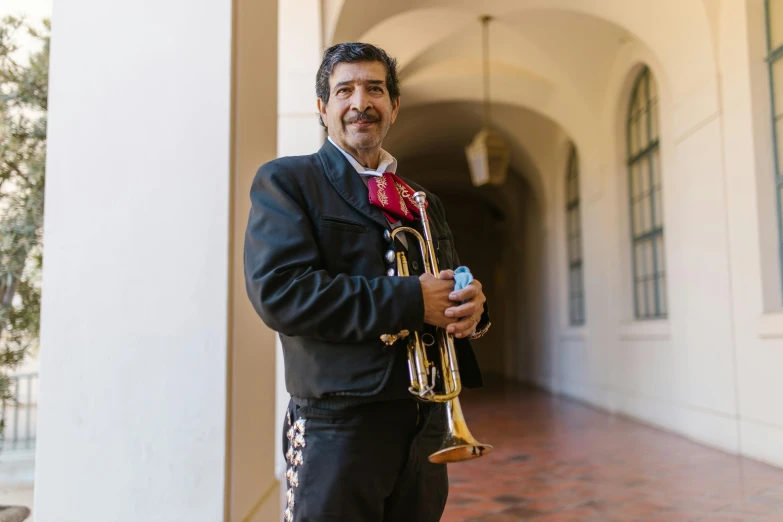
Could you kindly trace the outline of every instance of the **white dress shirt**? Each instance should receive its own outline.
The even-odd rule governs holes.
[[[369,177],[373,176],[377,177],[381,176],[386,172],[396,173],[398,162],[390,153],[381,148],[379,162],[377,168],[373,170],[363,166],[352,156],[344,150],[329,137],[328,139],[346,158],[360,176],[367,187]],[[409,248],[405,234],[399,234],[398,237],[406,249]],[[392,229],[400,226],[400,221],[391,222],[387,219]]]
[[[329,136],[328,140],[341,152],[360,175],[367,185],[366,176],[381,176],[386,172],[396,173],[397,165],[397,160],[386,151],[381,148],[379,163],[376,169],[370,169],[363,166],[352,156],[344,150],[331,139]]]

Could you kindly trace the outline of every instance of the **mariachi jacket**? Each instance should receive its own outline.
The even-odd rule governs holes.
[[[264,323],[280,334],[284,355],[286,388],[292,396],[316,398],[335,396],[371,396],[383,389],[391,371],[395,355],[380,340],[381,334],[423,330],[424,307],[421,287],[417,275],[402,277],[387,275],[393,267],[388,223],[380,209],[369,204],[366,185],[341,152],[327,140],[319,152],[308,156],[284,157],[265,164],[258,170],[250,191],[251,206],[245,240],[244,265],[248,296]],[[429,202],[428,213],[433,238],[437,241],[437,256],[440,269],[455,268],[459,261],[439,198],[425,190]],[[481,372],[468,339],[454,339],[464,387],[482,386]],[[487,305],[479,327],[490,320]],[[404,341],[398,341],[394,349],[405,349]],[[414,190],[425,189],[405,179]]]

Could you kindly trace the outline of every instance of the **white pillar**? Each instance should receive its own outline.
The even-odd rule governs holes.
[[[320,0],[296,0],[295,2],[281,1],[279,5],[278,64],[278,156],[285,156],[311,154],[319,150],[325,140],[325,133],[318,122],[315,88],[316,75],[322,58],[322,17]],[[278,352],[276,374],[277,408],[277,425],[280,430],[289,396],[285,388],[282,349],[278,341]],[[282,452],[282,436],[276,439],[276,459],[275,468],[279,477],[283,476],[286,467]]]
[[[99,0],[72,0],[55,5],[53,16],[41,347],[41,389],[36,465],[35,522],[173,521],[243,520],[251,513],[235,492],[253,484],[257,504],[264,480],[274,486],[271,460],[253,475],[239,475],[237,461],[251,453],[236,440],[236,415],[250,410],[247,404],[231,404],[236,391],[237,360],[252,340],[259,354],[255,367],[273,366],[273,352],[265,329],[247,317],[238,256],[249,171],[275,153],[274,123],[276,26],[257,14],[275,12],[276,1],[202,0],[196,6],[177,0],[143,0],[115,3],[108,10]],[[246,72],[248,55],[255,59],[253,67],[272,81],[256,81],[255,106],[236,81],[253,76]],[[254,411],[260,423],[271,421],[274,393],[255,397]],[[260,29],[249,35],[249,21],[235,19],[234,6],[240,12],[251,3]],[[255,441],[255,451],[272,454],[272,432]],[[277,495],[271,494],[270,512],[277,512]],[[247,122],[243,110],[260,119]],[[253,138],[253,155],[245,147]]]
[[[321,146],[325,137],[323,129],[318,122],[315,86],[316,76],[322,58],[323,48],[322,41],[321,0],[297,0],[293,2],[281,1],[279,6],[278,99],[278,121],[279,127],[278,156],[309,154],[316,152]]]

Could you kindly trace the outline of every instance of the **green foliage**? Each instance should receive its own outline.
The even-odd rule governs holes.
[[[18,18],[8,17],[0,21],[0,371],[17,366],[29,350],[37,348],[40,320],[40,279],[42,260],[42,228],[43,222],[50,26],[45,20],[41,29],[36,29]],[[25,31],[33,42],[40,44],[40,49],[24,57],[20,51],[19,38]],[[8,379],[0,374],[0,399],[10,399]]]

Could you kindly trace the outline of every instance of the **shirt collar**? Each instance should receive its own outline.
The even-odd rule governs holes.
[[[340,151],[359,174],[363,175],[380,176],[386,172],[396,173],[397,164],[397,160],[386,151],[381,148],[378,167],[374,170],[365,168],[352,156],[344,150],[331,139],[329,136],[328,140]]]

